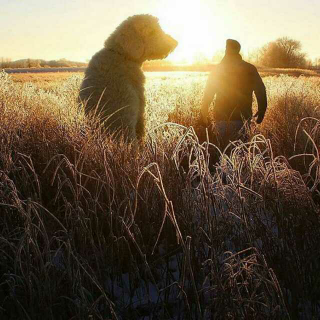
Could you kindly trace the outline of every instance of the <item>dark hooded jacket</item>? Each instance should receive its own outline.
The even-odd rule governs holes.
[[[214,109],[214,117],[216,121],[249,120],[252,116],[252,107],[253,97],[252,93],[254,92],[256,96],[258,104],[258,113],[263,116],[267,107],[267,100],[265,87],[256,67],[242,60],[241,54],[236,53],[230,53],[225,55],[220,64],[216,66],[214,70],[210,74],[205,91],[205,99],[208,101],[212,101],[216,93],[216,99]]]

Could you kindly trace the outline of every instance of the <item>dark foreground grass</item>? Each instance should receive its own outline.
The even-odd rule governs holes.
[[[85,119],[76,101],[79,78],[71,78],[59,88],[45,91],[31,85],[18,86],[2,73],[0,81],[0,107],[2,111],[0,126],[0,251],[0,319],[301,319],[316,319],[320,311],[319,270],[319,208],[316,202],[319,178],[318,119],[314,105],[308,100],[310,118],[303,120],[304,114],[296,119],[294,134],[282,131],[294,140],[292,145],[281,144],[280,125],[268,130],[268,118],[261,130],[265,135],[255,133],[249,143],[235,142],[222,152],[208,141],[199,141],[195,113],[202,86],[196,81],[189,85],[187,92],[169,85],[155,88],[150,83],[147,92],[149,113],[164,102],[163,95],[170,98],[175,110],[183,105],[190,106],[185,113],[173,110],[170,121],[182,124],[161,124],[149,134],[143,147],[116,142],[98,129],[93,119]],[[282,90],[274,99],[273,107],[280,110]],[[294,171],[291,163],[300,160]],[[195,128],[188,128],[190,119]]]

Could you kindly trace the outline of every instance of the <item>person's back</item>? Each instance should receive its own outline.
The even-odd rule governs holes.
[[[230,120],[228,121],[237,120],[248,119],[252,117],[252,94],[255,88],[256,78],[256,70],[254,66],[243,61],[240,55],[235,55],[237,56],[225,57],[224,59],[217,68],[214,75],[216,84],[216,99],[214,111],[215,115],[215,120]]]
[[[265,113],[267,105],[267,101],[265,87],[257,70],[254,66],[244,61],[239,53],[240,49],[240,44],[234,40],[227,40],[226,54],[221,62],[211,73],[208,79],[203,99],[201,113],[203,122],[207,122],[208,108],[214,97],[216,95],[214,110],[214,118],[217,128],[225,128],[227,123],[229,127],[233,127],[234,131],[238,131],[243,126],[244,122],[252,118],[252,110],[253,92],[255,93],[258,103],[258,116],[257,123],[261,123]],[[225,132],[225,129],[219,131]]]

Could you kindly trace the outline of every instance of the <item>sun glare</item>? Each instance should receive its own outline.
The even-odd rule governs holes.
[[[224,40],[218,30],[222,30],[221,20],[212,13],[208,12],[201,2],[195,0],[191,1],[178,0],[176,1],[164,0],[159,3],[156,14],[159,18],[160,23],[165,32],[173,36],[179,43],[179,45],[173,53],[169,55],[168,60],[178,62],[191,63],[202,57],[212,58],[214,52],[224,47]]]

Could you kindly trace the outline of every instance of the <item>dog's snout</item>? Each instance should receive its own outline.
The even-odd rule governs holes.
[[[174,49],[175,48],[178,46],[178,41],[173,38],[172,37]]]
[[[167,35],[168,37],[168,41],[171,47],[175,49],[177,47],[178,43],[178,41],[174,39],[174,38],[169,35]]]

